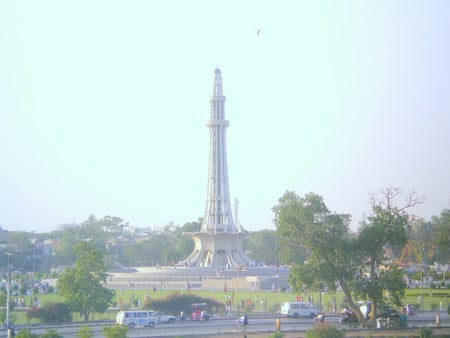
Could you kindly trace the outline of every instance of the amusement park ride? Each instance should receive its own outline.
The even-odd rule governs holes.
[[[408,241],[405,247],[403,248],[399,258],[396,259],[396,264],[399,266],[405,267],[409,267],[415,264],[416,264],[422,265],[422,257],[417,251],[415,243],[412,241]]]

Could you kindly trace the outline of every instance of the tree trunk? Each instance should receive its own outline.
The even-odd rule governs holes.
[[[344,280],[340,280],[340,284],[350,307],[353,311],[357,318],[361,326],[364,326],[365,320],[364,316],[363,316],[358,304],[353,301],[350,290],[349,289],[346,282]]]

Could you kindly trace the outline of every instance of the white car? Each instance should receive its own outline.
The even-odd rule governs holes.
[[[162,312],[155,312],[155,315],[158,319],[158,323],[171,323],[176,321],[176,317],[172,315],[169,315]]]

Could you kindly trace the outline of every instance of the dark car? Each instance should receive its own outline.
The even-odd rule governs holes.
[[[378,316],[380,319],[380,317],[386,319],[390,317],[400,317],[400,313],[394,308],[389,306],[385,306],[380,312]]]
[[[388,306],[383,308],[383,309],[378,316],[378,318],[381,318],[385,320],[385,322],[384,326],[387,327],[399,327],[400,325],[400,314],[395,308]]]

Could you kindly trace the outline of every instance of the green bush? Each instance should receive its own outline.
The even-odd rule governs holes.
[[[344,338],[345,336],[345,331],[343,331],[330,324],[326,323],[322,323],[322,324],[315,325],[313,329],[307,331],[305,337],[306,338]]]
[[[40,336],[37,334],[32,334],[30,330],[25,328],[26,329],[21,329],[15,336],[15,338],[37,338]]]
[[[91,328],[87,326],[81,326],[77,334],[75,335],[79,338],[92,338],[94,335]]]
[[[124,326],[115,325],[113,326],[106,326],[102,328],[102,331],[105,337],[108,338],[125,338],[127,337],[128,327]]]
[[[67,304],[63,303],[47,303],[44,307],[40,308],[33,308],[27,311],[26,315],[28,319],[34,318],[43,323],[56,323],[71,322],[72,319],[70,310]]]
[[[419,337],[422,338],[432,338],[433,336],[433,332],[430,328],[426,327],[424,327],[419,330]]]
[[[204,298],[200,296],[192,294],[181,294],[175,292],[162,299],[150,299],[146,300],[143,306],[144,309],[149,309],[156,310],[168,313],[177,316],[182,310],[186,313],[190,313],[192,311],[191,304],[198,303],[207,303],[208,305],[207,311],[210,313],[215,313],[218,307],[224,308],[224,304],[217,301],[213,299],[208,298]]]
[[[274,332],[272,333],[267,337],[270,338],[282,338],[285,336],[282,333],[278,332]]]
[[[64,338],[63,336],[59,335],[57,331],[54,329],[50,329],[45,333],[39,336],[41,338]]]

